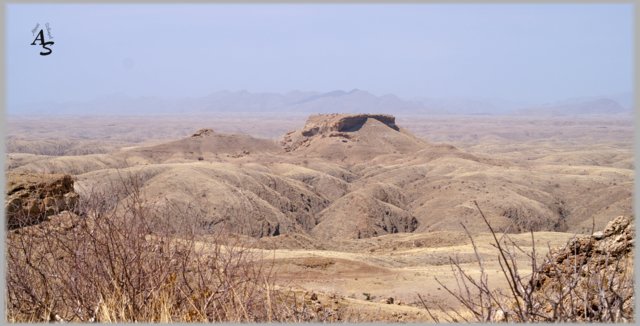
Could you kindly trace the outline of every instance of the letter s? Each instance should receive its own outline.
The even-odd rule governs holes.
[[[42,47],[47,50],[49,51],[47,52],[40,52],[40,55],[44,56],[48,55],[52,53],[52,49],[51,49],[46,46],[53,45],[54,43],[53,41],[49,41],[42,44]]]

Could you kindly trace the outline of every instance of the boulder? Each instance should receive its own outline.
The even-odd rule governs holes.
[[[39,223],[47,219],[47,217],[67,210],[76,211],[78,200],[78,195],[74,190],[74,181],[70,175],[56,174],[14,173],[7,173],[7,193],[5,201],[5,210],[7,218],[7,225],[9,229],[13,229]]]
[[[541,297],[540,301],[548,304],[546,311],[553,311],[553,305],[547,302],[547,298],[558,297],[558,293],[569,293],[570,287],[574,287],[574,302],[568,302],[572,299],[567,294],[561,303],[565,307],[575,306],[577,321],[588,321],[599,314],[607,314],[600,309],[607,309],[600,304],[603,300],[609,303],[612,311],[616,310],[624,316],[633,316],[633,304],[634,300],[633,283],[633,260],[635,228],[632,218],[620,216],[609,222],[603,232],[596,232],[592,235],[579,236],[570,240],[566,246],[558,250],[552,250],[548,258],[540,268],[537,277],[531,282],[535,289],[534,296]],[[614,304],[619,304],[618,308],[612,308]]]

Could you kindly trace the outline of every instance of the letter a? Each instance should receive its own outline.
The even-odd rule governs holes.
[[[40,45],[44,44],[45,43],[43,30],[41,29],[37,36],[31,44],[32,45],[36,45],[36,43],[39,39],[40,41]]]

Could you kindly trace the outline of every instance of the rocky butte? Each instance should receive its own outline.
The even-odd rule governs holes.
[[[396,131],[401,130],[395,123],[395,116],[384,114],[320,114],[318,115],[313,115],[308,118],[304,128],[298,131],[293,131],[286,134],[282,142],[284,149],[288,152],[295,150],[302,146],[308,146],[311,138],[318,135],[321,137],[341,137],[347,139],[351,139],[350,133],[360,130],[370,119],[375,120],[383,124]]]

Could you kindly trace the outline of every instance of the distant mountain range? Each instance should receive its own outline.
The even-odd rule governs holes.
[[[631,108],[626,108],[618,102],[609,98],[584,98],[582,99],[577,99],[567,100],[555,103],[538,106],[530,107],[518,110],[517,113],[526,114],[562,115],[589,114],[611,114],[631,112]]]
[[[218,91],[203,97],[171,99],[156,97],[132,97],[118,94],[105,96],[89,101],[82,102],[40,103],[8,108],[8,113],[18,115],[60,115],[64,114],[77,115],[127,115],[229,113],[292,113],[305,115],[319,113],[384,113],[400,115],[419,114],[542,114],[549,115],[582,114],[603,114],[632,112],[632,96],[628,94],[606,97],[572,99],[550,104],[539,105],[490,99],[450,98],[446,99],[426,98],[419,98],[411,100],[402,99],[392,94],[378,96],[363,90],[354,89],[350,91],[337,90],[323,93],[318,92],[293,91],[286,93],[255,93],[244,90],[240,91]]]

